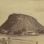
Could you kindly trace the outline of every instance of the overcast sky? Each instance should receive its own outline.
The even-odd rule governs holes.
[[[30,0],[0,0],[0,25],[2,25],[7,19],[10,14],[14,13],[18,13],[25,14],[35,17],[38,21],[40,23],[43,25],[44,25],[44,0],[36,1],[38,0],[32,0],[34,1]]]

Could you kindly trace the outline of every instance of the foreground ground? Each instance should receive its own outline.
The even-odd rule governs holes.
[[[8,37],[10,37],[10,42],[9,40],[10,43],[8,44],[36,44],[36,40],[38,43],[39,44],[44,44],[44,35],[34,36],[12,36],[0,35],[0,40],[2,38],[6,38],[7,41]]]

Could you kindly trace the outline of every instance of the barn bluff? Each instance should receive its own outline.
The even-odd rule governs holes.
[[[34,17],[23,14],[19,14],[13,13],[12,15],[11,13],[5,23],[3,23],[0,27],[0,33],[7,34],[22,34],[23,32],[28,33],[26,32],[31,31],[40,33],[44,33],[44,26],[41,25]]]

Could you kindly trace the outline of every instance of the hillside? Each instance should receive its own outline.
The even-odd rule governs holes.
[[[18,14],[12,13],[14,14],[10,14],[6,22],[2,25],[1,25],[0,29],[0,33],[13,34],[21,34],[24,30],[24,32],[31,31],[29,30],[34,31],[40,33],[44,33],[44,26],[43,26],[39,23],[38,22],[36,19],[31,16],[26,15],[22,14]]]

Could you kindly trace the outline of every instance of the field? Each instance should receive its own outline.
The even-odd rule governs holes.
[[[5,38],[8,44],[9,43],[9,44],[36,44],[36,42],[38,42],[38,44],[44,44],[44,35],[39,35],[39,36],[6,36],[6,35],[0,35],[0,40],[1,38]],[[10,37],[10,39],[8,40],[8,37]],[[9,40],[10,40],[10,41]]]

